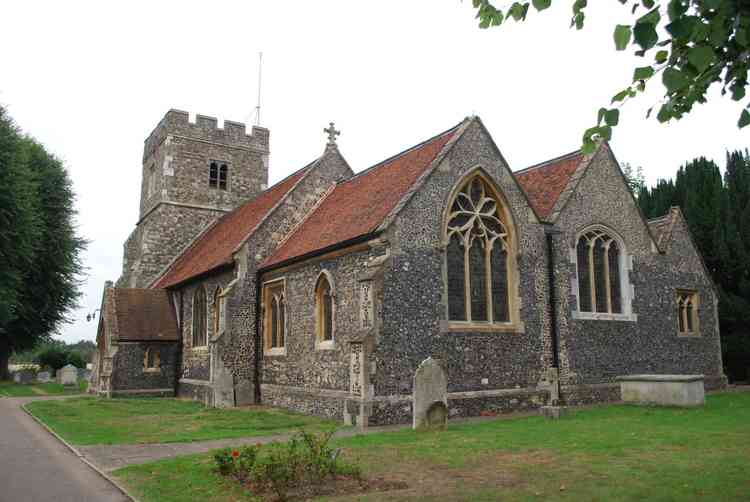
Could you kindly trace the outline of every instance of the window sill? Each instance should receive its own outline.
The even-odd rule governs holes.
[[[143,372],[146,373],[161,373],[161,368],[144,368]]]
[[[315,348],[317,350],[333,350],[336,348],[335,345],[334,340],[329,340],[325,341],[316,341]]]
[[[588,320],[611,321],[637,322],[638,318],[637,314],[618,314],[604,313],[586,312],[572,311],[572,319],[577,320]]]
[[[701,338],[701,336],[700,332],[691,332],[693,333],[687,332],[681,332],[677,334],[678,338]]]
[[[275,347],[277,348],[273,348],[264,350],[264,356],[285,356],[286,354],[286,348],[284,347]]]
[[[208,346],[199,346],[195,347],[191,347],[189,350],[194,353],[207,353],[209,349],[208,350]]]
[[[440,328],[441,333],[469,333],[473,332],[488,333],[503,333],[520,334],[525,333],[525,327],[523,323],[514,324],[506,323],[501,323],[493,324],[486,322],[481,322],[441,321]]]

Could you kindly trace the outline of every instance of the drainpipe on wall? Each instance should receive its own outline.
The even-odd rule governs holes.
[[[260,281],[261,277],[260,271],[256,270],[256,282],[255,287],[256,291],[255,308],[255,327],[253,335],[255,348],[254,353],[255,364],[253,369],[254,373],[254,384],[255,404],[261,404],[260,378],[260,370],[261,356],[260,352],[261,348],[260,331],[260,325],[261,296],[262,290]]]
[[[182,362],[183,340],[184,325],[183,324],[184,319],[183,314],[183,302],[184,294],[183,290],[180,290],[179,299],[179,337],[176,354],[175,355],[175,376],[174,387],[175,397],[179,396],[178,395],[179,383],[182,371]]]
[[[550,226],[544,228],[547,246],[548,269],[549,289],[550,327],[552,347],[552,370],[550,373],[550,405],[557,406],[560,399],[559,368],[559,342],[556,285],[555,275],[554,242],[554,236],[562,234],[562,232]]]

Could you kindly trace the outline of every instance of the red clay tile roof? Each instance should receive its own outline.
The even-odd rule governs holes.
[[[338,184],[278,249],[262,264],[264,268],[344,242],[373,233],[419,178],[428,168],[444,147],[454,136],[461,124],[378,164]]]
[[[567,186],[570,179],[583,159],[583,154],[579,151],[571,153],[513,173],[525,192],[534,209],[542,219],[546,219],[551,213],[560,195]]]
[[[253,232],[266,215],[301,178],[312,164],[311,163],[260,194],[255,198],[221,217],[210,227],[173,263],[169,269],[152,287],[157,288],[164,288],[172,286],[226,264],[231,264],[233,251]]]
[[[116,326],[116,335],[119,340],[144,341],[178,341],[179,337],[175,312],[167,290],[111,288],[110,292],[114,295],[114,302],[108,304],[114,304],[114,312],[105,312],[104,315],[115,317],[113,325]]]

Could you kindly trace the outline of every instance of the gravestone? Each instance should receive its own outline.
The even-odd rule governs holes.
[[[14,373],[13,378],[15,383],[20,384],[30,384],[34,382],[34,372],[30,370],[24,369],[20,369]]]
[[[51,376],[49,372],[44,371],[37,374],[37,381],[41,383],[47,383],[51,381]]]
[[[13,375],[13,379],[14,383],[20,383],[21,379],[21,377],[20,372],[15,372]]]
[[[428,428],[446,428],[448,415],[447,400],[447,377],[439,362],[430,357],[421,363],[415,372],[413,390],[413,429]]]
[[[79,380],[89,380],[90,374],[90,370],[83,368],[78,368],[77,371],[77,376]]]
[[[78,377],[78,371],[76,367],[72,365],[67,365],[57,371],[57,375],[58,383],[65,385],[76,385]]]

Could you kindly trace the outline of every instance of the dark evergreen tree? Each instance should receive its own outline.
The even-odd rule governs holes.
[[[71,183],[62,163],[31,138],[22,136],[4,110],[0,108],[0,229],[0,256],[3,262],[0,268],[0,379],[7,378],[7,363],[11,353],[26,350],[47,339],[65,320],[65,313],[75,306],[79,294],[77,278],[81,271],[80,255],[86,243],[76,235],[74,224],[74,197]]]

